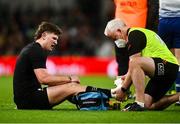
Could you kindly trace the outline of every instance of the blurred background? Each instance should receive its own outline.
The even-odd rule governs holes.
[[[0,0],[0,55],[17,55],[24,46],[33,41],[33,36],[37,27],[41,21],[47,21],[52,22],[58,25],[62,28],[64,32],[61,41],[55,50],[50,54],[53,55],[64,56],[68,55],[89,56],[112,56],[114,47],[112,42],[105,38],[104,33],[104,29],[108,20],[112,19],[114,16],[114,5],[113,0],[60,0],[7,0]]]
[[[115,77],[118,73],[119,69],[115,57],[114,43],[107,38],[104,34],[104,30],[107,22],[115,17],[115,5],[114,0],[12,0],[0,0],[0,75],[13,75],[16,59],[21,49],[29,43],[34,41],[34,33],[38,26],[42,21],[46,21],[54,23],[58,25],[63,30],[63,34],[55,50],[53,50],[48,58],[47,63],[47,67],[50,73],[57,74],[70,74],[83,75],[96,74],[107,75],[111,77]],[[150,29],[156,30],[157,26],[157,18],[158,14],[156,10],[158,10],[158,5],[156,0],[149,0],[147,5],[149,9],[148,11],[147,28]],[[124,5],[130,6],[135,5],[128,0],[127,3],[121,3]]]

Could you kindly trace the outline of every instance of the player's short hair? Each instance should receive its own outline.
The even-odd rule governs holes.
[[[118,29],[120,29],[126,26],[125,22],[122,20],[118,18],[116,19],[114,19],[108,22],[104,31],[104,33],[107,37],[108,33],[109,32],[113,32],[117,30]]]
[[[34,39],[36,40],[40,38],[42,35],[42,33],[46,32],[53,33],[57,35],[58,35],[59,38],[62,33],[62,31],[57,25],[47,22],[43,21],[38,27],[38,28],[35,33]]]

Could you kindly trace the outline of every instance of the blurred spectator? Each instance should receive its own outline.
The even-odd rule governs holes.
[[[3,55],[5,50],[6,36],[5,37],[6,31],[6,29],[4,25],[0,24],[0,55]]]
[[[44,4],[44,2],[42,7],[39,2],[35,2],[36,1],[30,2],[25,6],[24,4],[17,4],[12,7],[11,0],[5,1],[0,1],[0,28],[1,26],[0,33],[0,54],[7,55],[14,55],[20,52],[21,48],[28,44],[32,39],[36,25],[43,21],[49,21],[53,23],[56,23],[65,29],[61,40],[60,41],[59,45],[50,55],[79,55],[92,56],[97,55],[97,51],[98,49],[104,41],[104,37],[101,32],[102,28],[102,20],[106,20],[105,18],[101,18],[102,4],[102,0],[96,2],[89,0],[83,0],[73,1],[77,4],[72,4],[71,7],[66,7],[61,5],[59,9],[56,8],[55,9],[51,2],[43,1],[49,4]],[[56,3],[63,3],[63,0]],[[18,3],[24,2],[22,1],[18,1]],[[39,8],[37,7],[38,5],[37,3],[39,3]],[[37,4],[35,6],[33,2]]]
[[[18,54],[18,53],[22,48],[24,46],[23,37],[22,33],[20,31],[15,23],[12,23],[11,25],[11,29],[9,29],[8,34],[7,40],[6,43],[6,53],[7,55],[11,55]]]

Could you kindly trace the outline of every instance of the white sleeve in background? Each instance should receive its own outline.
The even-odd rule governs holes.
[[[160,18],[165,17],[180,17],[180,0],[159,0],[159,14]]]

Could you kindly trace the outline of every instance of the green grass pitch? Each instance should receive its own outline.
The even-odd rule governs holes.
[[[180,123],[180,107],[172,105],[170,107],[163,111],[156,111],[134,112],[121,112],[120,110],[98,111],[78,111],[75,106],[68,102],[65,102],[60,105],[56,106],[53,110],[16,110],[15,108],[15,104],[13,103],[12,84],[12,77],[0,77],[0,123],[8,123],[12,122],[13,123],[141,123],[139,122],[148,123]],[[80,78],[83,85],[89,85],[106,88],[112,88],[113,86],[113,79],[111,79],[105,76],[84,76]],[[127,103],[121,103],[121,109],[125,104]]]

